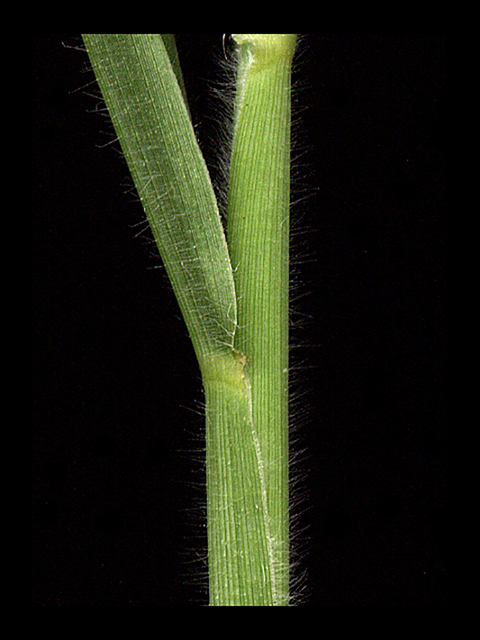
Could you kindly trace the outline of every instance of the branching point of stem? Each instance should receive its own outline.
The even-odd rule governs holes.
[[[247,380],[246,367],[248,360],[247,356],[240,351],[233,349],[225,353],[221,353],[200,359],[200,366],[202,373],[202,379],[210,384],[221,384],[241,391],[245,391],[247,386]]]

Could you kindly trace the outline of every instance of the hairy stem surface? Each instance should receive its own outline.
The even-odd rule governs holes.
[[[296,37],[290,34],[238,34],[233,36],[239,45],[238,54],[237,99],[235,111],[235,133],[231,165],[227,222],[227,236],[237,295],[238,324],[234,346],[248,357],[247,369],[251,395],[252,431],[262,495],[262,507],[266,524],[270,579],[273,605],[286,605],[289,599],[289,584],[288,405],[288,313],[289,251],[291,66]]]

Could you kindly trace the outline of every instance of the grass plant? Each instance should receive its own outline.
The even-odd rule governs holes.
[[[83,38],[98,82],[189,333],[198,361],[205,390],[209,601],[211,605],[236,606],[289,605],[288,392],[288,293],[289,271],[290,130],[290,76],[296,38],[293,34],[234,34],[237,60],[233,138],[229,174],[227,220],[224,230],[208,170],[194,134],[174,38],[171,34],[85,34]]]

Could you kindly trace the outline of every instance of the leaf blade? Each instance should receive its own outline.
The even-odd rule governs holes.
[[[175,293],[201,366],[206,357],[231,350],[236,324],[236,303],[232,269],[225,237],[207,167],[197,143],[183,94],[161,35],[149,34],[84,34],[83,38],[104,98],[167,272]]]

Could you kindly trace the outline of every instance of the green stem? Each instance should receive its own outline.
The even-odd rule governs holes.
[[[289,523],[288,469],[288,313],[290,166],[290,91],[291,64],[296,40],[295,35],[233,35],[239,45],[235,131],[230,176],[227,222],[227,238],[234,275],[237,301],[238,324],[233,345],[248,357],[247,371],[251,397],[251,437],[254,441],[258,478],[262,495],[263,520],[267,539],[268,577],[271,581],[269,595],[275,605],[288,605]]]
[[[276,604],[275,573],[270,542],[271,535],[266,503],[265,486],[258,436],[253,420],[250,382],[245,371],[246,358],[239,353],[234,353],[233,357],[217,358],[211,363],[215,365],[204,375],[206,406],[207,499],[209,586],[210,604],[228,606],[270,606]]]

